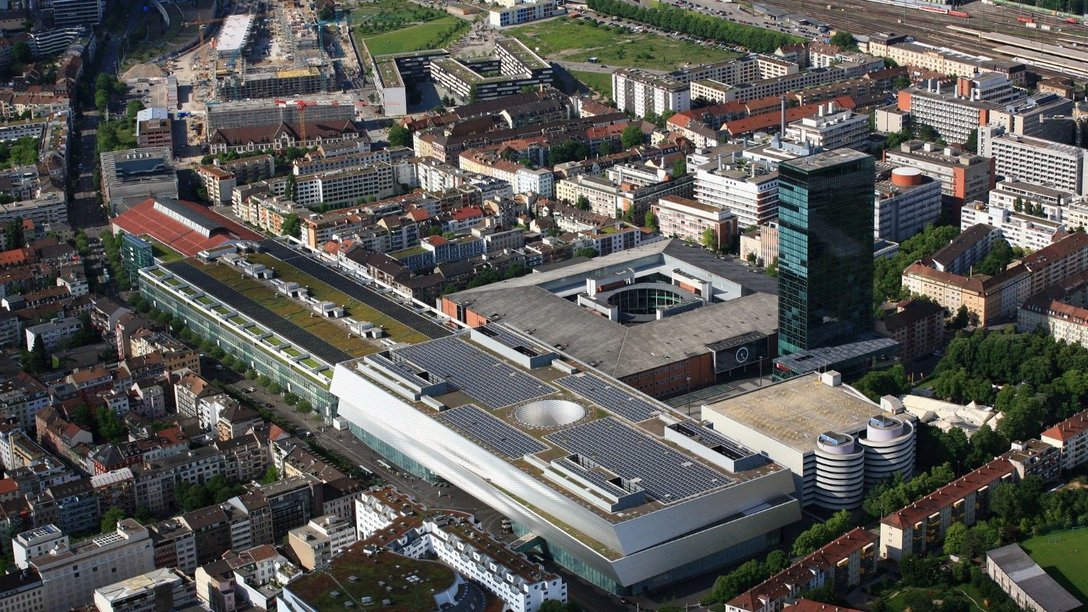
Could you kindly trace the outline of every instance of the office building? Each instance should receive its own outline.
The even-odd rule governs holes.
[[[154,552],[148,530],[132,519],[123,519],[118,524],[116,530],[70,546],[65,538],[47,553],[35,556],[26,549],[39,537],[36,530],[19,534],[13,544],[28,561],[29,567],[36,569],[42,580],[42,595],[51,610],[64,610],[85,605],[89,602],[95,589],[154,570]]]
[[[978,131],[988,123],[990,110],[996,107],[993,103],[962,97],[952,92],[942,91],[939,85],[933,89],[911,88],[898,91],[898,109],[911,114],[911,122],[915,125],[927,125],[934,129],[941,138],[951,143],[962,144],[968,142],[973,132]]]
[[[51,0],[47,3],[52,6],[53,24],[57,28],[93,26],[101,22],[105,5],[105,0]]]
[[[986,552],[986,574],[1022,609],[1031,612],[1068,612],[1081,609],[1082,603],[1065,589],[1029,556],[1019,544],[1014,543]]]
[[[1040,184],[1079,195],[1088,195],[1088,173],[1086,167],[1088,158],[1084,149],[1034,137],[1009,134],[1002,127],[988,126],[979,132],[979,154],[994,159],[995,173],[1007,179],[1015,177],[1019,181]]]
[[[150,198],[162,197],[176,199],[178,195],[178,184],[171,150],[166,147],[150,147],[101,153],[102,194],[106,202],[115,213],[121,213],[137,203]]]
[[[42,590],[42,582],[40,576],[32,570],[22,570],[0,575],[0,611],[7,612],[45,612],[51,609],[44,600]]]
[[[779,202],[779,173],[768,169],[763,165],[751,163],[746,168],[716,160],[694,167],[694,200],[732,213],[736,216],[739,227],[745,228],[771,222],[777,217]]]
[[[917,140],[911,140],[901,144],[899,148],[885,151],[885,161],[896,166],[916,168],[928,176],[940,182],[942,195],[949,210],[957,210],[967,203],[978,200],[985,201],[987,192],[995,186],[994,160],[978,155]]]
[[[961,231],[978,224],[984,224],[997,230],[1010,246],[1023,248],[1028,251],[1036,251],[1048,246],[1064,236],[1064,224],[1036,216],[987,205],[981,202],[974,202],[966,205],[961,209],[960,220]]]
[[[489,10],[488,23],[493,27],[505,27],[522,24],[552,16],[556,11],[556,0],[530,0],[523,2],[517,3],[512,6],[505,6]]]
[[[726,432],[739,443],[790,469],[793,473],[797,497],[803,506],[815,505],[830,510],[859,508],[866,491],[897,474],[908,479],[914,470],[915,427],[909,416],[890,414],[849,386],[843,385],[837,371],[821,374],[814,373],[796,377],[702,407],[701,418],[717,431]]]
[[[874,160],[871,156],[843,148],[785,162],[779,165],[779,353],[786,354],[828,345],[871,330],[872,313]]]
[[[942,201],[941,186],[939,182],[925,175],[916,168],[905,167],[892,170],[889,178],[876,181],[875,185],[874,214],[874,237],[895,242],[900,242],[918,233],[929,225],[935,224],[940,217]]]

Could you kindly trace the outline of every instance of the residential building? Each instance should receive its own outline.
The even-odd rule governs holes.
[[[42,342],[48,351],[56,350],[59,345],[73,336],[82,328],[81,318],[77,317],[64,317],[54,319],[48,322],[28,327],[24,330],[26,341],[26,349],[31,352],[37,342]]]
[[[1028,251],[1035,251],[1046,247],[1063,237],[1065,228],[1062,223],[1031,215],[1011,211],[1007,209],[989,206],[981,202],[972,202],[961,208],[960,221],[961,230],[980,224],[995,228],[1010,246],[1019,247]]]
[[[0,577],[0,611],[7,612],[46,612],[51,609],[43,598],[42,581],[39,575],[31,570],[6,573]]]
[[[962,144],[967,142],[977,130],[981,141],[982,128],[988,124],[990,110],[996,107],[994,103],[962,97],[953,92],[941,91],[941,86],[937,85],[934,89],[911,88],[898,91],[898,110],[910,113],[912,123],[916,125],[927,125],[934,129],[940,137],[951,143]],[[979,147],[980,154],[989,158]]]
[[[316,207],[322,204],[335,207],[350,206],[358,203],[362,200],[381,199],[395,195],[397,185],[392,165],[387,164],[376,164],[369,166],[343,169],[296,177],[295,203],[307,207]]]
[[[207,165],[197,166],[197,177],[201,180],[206,192],[208,200],[214,204],[221,205],[231,202],[233,190],[237,184],[237,179],[234,174],[217,166]]]
[[[259,486],[258,490],[266,499],[271,512],[272,526],[272,542],[281,542],[291,529],[305,524],[313,517],[314,493],[314,478],[305,476],[296,476]]]
[[[921,300],[910,300],[897,305],[895,311],[875,321],[875,330],[879,334],[897,341],[900,347],[899,357],[902,362],[907,363],[929,355],[944,345],[945,315],[944,308],[933,302]]]
[[[784,570],[726,603],[725,612],[769,612],[775,610],[790,609],[788,602],[813,589],[828,588],[835,593],[844,594],[861,583],[876,572],[878,537],[863,529],[856,528],[818,549]],[[828,612],[834,612],[842,608],[827,608]]]
[[[1088,195],[1088,171],[1086,167],[1088,157],[1084,149],[1034,137],[1011,134],[997,126],[988,126],[980,131],[978,141],[980,155],[994,158],[995,173],[1006,178],[1014,177],[1020,181],[1040,184],[1079,195]]]
[[[739,255],[741,260],[750,261],[754,255],[755,264],[763,266],[771,264],[779,255],[778,247],[779,243],[778,236],[778,222],[769,222],[743,232],[740,236],[740,248]]]
[[[851,110],[838,110],[832,101],[825,106],[821,106],[817,116],[804,118],[790,123],[786,130],[785,136],[791,140],[805,142],[826,150],[841,148],[850,148],[864,151],[868,150],[869,118],[867,114],[856,113]]]
[[[314,518],[307,524],[288,531],[286,546],[293,551],[301,566],[309,572],[326,566],[344,549],[356,541],[356,529],[353,523],[334,515],[327,515]]]
[[[619,217],[629,212],[635,220],[641,220],[650,207],[662,197],[672,195],[691,198],[694,179],[691,175],[673,178],[664,175],[653,182],[643,181],[633,173],[617,173],[607,177],[580,174],[559,181],[556,185],[556,198],[568,204],[575,205],[582,196],[588,200],[591,211],[596,214],[613,217]]]
[[[785,354],[829,345],[871,329],[873,260],[872,256],[874,161],[871,156],[847,149],[824,152],[779,164],[779,353]]]
[[[196,596],[195,587],[191,579],[176,568],[159,568],[94,590],[94,604],[99,612],[154,612],[158,610],[181,609],[196,604]]]
[[[900,243],[923,230],[926,226],[935,224],[940,217],[942,202],[941,186],[939,182],[923,174],[921,170],[910,167],[900,167],[891,171],[890,178],[877,180],[875,184],[874,221],[874,237]]]
[[[154,556],[154,567],[159,568],[176,568],[187,574],[191,574],[197,567],[197,557],[194,533],[178,518],[172,518],[152,525],[148,527],[153,546]]]
[[[1081,608],[1083,604],[1065,589],[1029,556],[1019,544],[1013,543],[986,552],[986,574],[1022,609],[1032,612],[1067,612]]]
[[[995,227],[984,224],[976,224],[967,227],[948,244],[934,252],[930,258],[932,267],[940,271],[956,274],[967,275],[976,264],[982,261],[992,248],[994,243],[1002,237]]]
[[[505,6],[489,10],[488,23],[493,27],[506,27],[531,22],[549,17],[556,13],[556,0],[527,0],[517,3],[512,6]]]
[[[1040,436],[1041,441],[1057,448],[1061,451],[1061,465],[1063,470],[1073,470],[1088,460],[1088,411],[1081,411],[1075,415],[1044,431]]]
[[[47,4],[51,9],[54,26],[60,28],[93,26],[99,24],[103,16],[105,4],[104,0],[51,0]]]
[[[219,558],[231,545],[231,532],[229,518],[224,510],[218,506],[212,505],[175,517],[193,533],[197,564],[202,565]]]
[[[908,555],[923,555],[931,548],[942,542],[949,527],[959,521],[969,527],[990,514],[990,497],[994,489],[1002,483],[1014,481],[1017,471],[1006,458],[997,458],[990,462],[926,496],[883,518],[880,527],[880,558],[898,561]]]
[[[660,233],[665,236],[674,237],[691,242],[702,243],[708,230],[714,235],[719,249],[730,250],[737,235],[738,229],[737,217],[729,210],[702,203],[696,200],[671,195],[660,198],[657,203],[651,206],[651,210],[656,218]]]
[[[42,580],[42,595],[50,610],[65,610],[87,604],[95,589],[154,570],[154,553],[148,530],[132,519],[123,519],[118,524],[116,531],[97,536],[71,547],[66,542],[45,555],[29,557],[29,566],[36,569]],[[15,546],[21,546],[19,534],[15,542]]]

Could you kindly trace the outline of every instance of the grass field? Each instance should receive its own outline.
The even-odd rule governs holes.
[[[230,266],[213,264],[202,266],[193,260],[194,265],[217,280],[226,284],[299,327],[324,340],[333,346],[355,357],[367,355],[379,351],[378,347],[363,339],[349,336],[346,329],[321,316],[313,316],[312,312],[298,301],[275,292],[260,282],[240,274],[237,269]],[[319,294],[312,283],[308,283],[315,294]],[[353,313],[363,319],[362,313]],[[346,303],[340,300],[339,304]]]
[[[437,38],[446,36],[463,22],[458,18],[450,16],[433,21],[417,24],[404,28],[369,37],[363,37],[371,55],[382,55],[394,53],[398,53],[430,48],[429,42]]]
[[[309,288],[312,295],[321,300],[331,301],[339,305],[345,305],[349,316],[357,320],[368,321],[378,326],[384,326],[387,335],[398,342],[419,343],[429,338],[404,324],[375,310],[294,267],[287,263],[266,254],[251,254],[246,257],[254,262],[263,264],[270,268],[275,268],[276,277],[298,283]]]
[[[1088,528],[1056,532],[1032,538],[1022,543],[1023,548],[1029,553],[1033,560],[1073,595],[1082,601],[1088,601],[1088,565],[1083,561],[1088,553]],[[1085,553],[1079,552],[1083,548]]]
[[[573,71],[569,71],[573,77],[590,88],[607,97],[611,97],[612,93],[611,78],[611,73],[602,73],[582,71]]]
[[[694,59],[701,63],[722,61],[738,57],[737,53],[717,48],[704,46],[651,34],[629,32],[603,25],[595,27],[584,21],[565,19],[558,19],[515,28],[508,33],[548,58],[572,61],[585,61],[590,57],[598,57],[601,64],[608,66],[635,67],[664,70],[672,70]]]

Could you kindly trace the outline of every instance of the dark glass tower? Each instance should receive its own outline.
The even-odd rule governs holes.
[[[783,355],[846,341],[858,333],[872,331],[872,303],[874,224],[874,157],[853,150],[843,149],[829,151],[783,163],[779,167],[779,353]]]

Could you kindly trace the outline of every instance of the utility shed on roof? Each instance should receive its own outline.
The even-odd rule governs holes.
[[[986,569],[989,576],[1022,608],[1036,612],[1066,612],[1080,608],[1082,604],[1039,566],[1028,555],[1018,544],[1012,544],[986,552]]]

